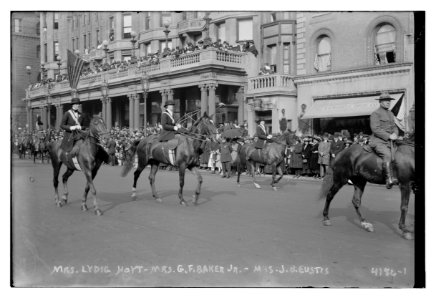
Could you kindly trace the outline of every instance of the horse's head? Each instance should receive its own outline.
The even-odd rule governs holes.
[[[103,119],[100,115],[94,115],[90,123],[90,131],[91,135],[95,137],[101,141],[105,144],[107,135],[109,134],[105,123]]]
[[[294,145],[295,139],[296,137],[294,133],[293,133],[288,130],[285,131],[285,132],[276,139],[276,141],[282,144],[286,144],[288,147]]]
[[[204,115],[193,124],[191,128],[191,132],[207,137],[205,138],[211,138],[215,143],[216,141],[217,129],[213,122],[210,118],[205,112]]]

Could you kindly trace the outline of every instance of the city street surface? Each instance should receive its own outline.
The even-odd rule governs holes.
[[[259,177],[262,190],[255,189],[248,176],[242,176],[241,188],[236,185],[236,178],[226,179],[202,171],[204,182],[198,206],[181,207],[178,198],[178,172],[158,171],[156,181],[163,203],[158,203],[152,199],[148,178],[149,168],[145,169],[138,182],[137,200],[133,201],[130,196],[133,179],[133,171],[124,178],[120,177],[121,167],[102,166],[94,182],[103,216],[95,216],[92,207],[92,197],[88,197],[89,211],[81,212],[80,206],[85,183],[84,175],[76,171],[69,179],[69,204],[61,208],[55,206],[51,165],[12,158],[12,224],[13,282],[15,286],[136,286],[159,287],[298,287],[302,286],[333,287],[412,287],[414,282],[414,241],[403,240],[397,227],[400,214],[400,195],[398,186],[389,191],[382,186],[368,185],[362,199],[362,214],[376,227],[372,234],[361,229],[351,201],[353,186],[345,186],[332,202],[330,213],[332,227],[322,226],[322,212],[324,201],[316,201],[321,181],[284,178],[280,183],[278,192],[270,188],[270,176]],[[196,184],[196,178],[188,171],[184,191],[185,199],[191,201]],[[413,225],[415,202],[412,193],[407,223]],[[63,190],[60,176],[60,192]]]

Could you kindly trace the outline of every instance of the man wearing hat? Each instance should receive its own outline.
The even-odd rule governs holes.
[[[392,141],[397,140],[399,131],[395,123],[395,117],[389,109],[391,100],[395,100],[387,93],[382,93],[379,98],[375,98],[380,102],[380,107],[370,115],[370,125],[372,132],[369,143],[374,152],[383,159],[383,171],[385,172],[386,180],[386,186],[389,190],[394,184],[398,184],[398,180],[394,177],[391,163],[392,159],[391,146]]]
[[[77,153],[78,147],[73,147],[75,143],[80,137],[79,131],[84,127],[84,119],[82,115],[79,111],[79,108],[81,103],[79,98],[74,98],[71,100],[72,108],[64,113],[60,126],[64,131],[64,136],[61,144],[61,148],[66,152],[70,152],[73,156]]]
[[[330,149],[331,159],[330,163],[332,163],[339,152],[340,152],[345,148],[345,144],[341,139],[341,133],[335,131],[333,140],[331,143]]]

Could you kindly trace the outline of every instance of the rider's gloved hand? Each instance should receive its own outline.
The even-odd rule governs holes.
[[[389,139],[394,140],[398,139],[398,137],[396,133],[392,133],[389,137]]]
[[[178,127],[176,126],[174,126],[174,130],[177,131],[178,131]]]
[[[267,139],[271,139],[272,137],[272,135],[268,135],[267,138]]]

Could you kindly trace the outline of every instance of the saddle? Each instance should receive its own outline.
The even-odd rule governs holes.
[[[158,142],[153,144],[153,142],[158,140],[157,137],[152,139],[149,143],[149,148],[148,152],[150,160],[151,159],[153,159],[153,151],[158,148],[160,148],[161,149],[163,153],[168,153],[169,157],[169,162],[171,165],[175,165],[175,151],[178,146],[182,143],[182,139],[180,139],[180,135],[176,135],[176,138],[170,140],[165,142]]]

